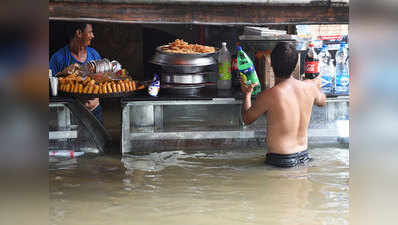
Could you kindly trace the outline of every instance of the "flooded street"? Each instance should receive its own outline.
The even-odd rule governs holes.
[[[50,186],[50,224],[59,225],[83,224],[88,225],[163,224],[226,224],[231,225],[240,224],[298,224],[309,225],[348,224],[349,204],[349,151],[345,148],[314,148],[309,151],[314,160],[308,167],[285,169],[278,169],[264,164],[265,150],[248,150],[173,151],[140,155],[126,155],[122,157],[118,155],[89,155],[72,159],[50,157],[49,161]]]

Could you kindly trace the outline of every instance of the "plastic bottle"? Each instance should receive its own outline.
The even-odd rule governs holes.
[[[230,89],[231,87],[232,82],[231,77],[232,79],[231,70],[231,57],[229,52],[226,46],[226,42],[222,42],[222,47],[218,56],[218,74],[217,85],[217,89]]]
[[[347,57],[347,52],[346,48],[345,43],[341,42],[339,50],[336,53],[336,74],[335,83],[334,94],[337,95],[348,95],[349,93],[349,73]]]
[[[237,55],[237,59],[238,69],[239,69],[242,80],[247,84],[252,84],[257,83],[257,86],[255,86],[252,95],[256,95],[261,92],[261,86],[253,63],[251,60],[244,51],[243,51],[241,46],[238,46],[237,49],[238,50]]]
[[[330,55],[326,45],[324,44],[319,54],[319,65],[318,65],[321,82],[321,87],[323,91],[326,95],[331,95],[332,93],[333,87],[332,83],[333,79],[331,70],[330,61],[331,63],[330,56]]]
[[[305,60],[305,79],[312,79],[316,78],[319,74],[319,59],[317,54],[314,48],[314,44],[311,42],[309,45],[309,49],[306,55]]]
[[[334,95],[335,79],[336,72],[335,65],[334,61],[335,61],[334,59],[330,59],[329,68],[330,68],[329,70],[331,74],[331,85],[332,89],[331,87],[331,93],[329,94]]]
[[[237,55],[233,55],[231,58],[231,68],[232,82],[232,86],[237,87],[241,86],[240,85],[240,77],[239,70],[237,66]]]

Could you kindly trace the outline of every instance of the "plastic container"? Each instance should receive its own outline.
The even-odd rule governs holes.
[[[258,85],[254,87],[254,89],[251,95],[256,95],[261,92],[261,87],[255,68],[253,63],[248,55],[243,51],[241,46],[238,46],[237,49],[238,50],[237,55],[237,62],[239,71],[243,81],[247,84],[252,84],[256,83]]]
[[[339,49],[336,54],[335,59],[336,57],[336,74],[334,92],[335,95],[348,95],[349,93],[349,67],[347,58],[348,56],[346,46],[346,44],[342,42]]]
[[[312,42],[309,44],[309,48],[305,58],[305,79],[313,79],[319,76],[319,59],[314,47],[314,45]]]
[[[321,87],[323,91],[326,95],[331,95],[333,91],[333,78],[330,64],[331,60],[330,59],[330,55],[326,45],[323,45],[323,46],[319,54],[319,70],[321,81]]]
[[[222,47],[220,50],[218,57],[218,74],[217,85],[217,89],[230,89],[232,85],[232,82],[231,77],[232,79],[231,70],[231,57],[229,52],[226,46],[226,42],[222,42]]]

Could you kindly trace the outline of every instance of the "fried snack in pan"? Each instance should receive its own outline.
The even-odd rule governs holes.
[[[129,92],[131,91],[129,82],[124,82],[125,84],[126,91]]]
[[[99,86],[99,94],[103,94],[103,85],[102,82]]]
[[[73,93],[78,93],[79,87],[79,85],[76,79],[74,86]]]
[[[130,83],[130,87],[131,91],[135,91],[135,82],[133,80],[128,83]]]
[[[108,93],[113,93],[113,91],[112,86],[110,82],[109,83],[108,81],[107,86]]]
[[[90,80],[88,83],[88,84],[93,86],[93,84],[94,86],[96,82],[95,81],[95,80]]]
[[[141,84],[143,85],[139,85],[137,88],[137,90],[141,90],[145,88],[145,85]]]
[[[185,54],[190,54],[209,53],[214,53],[216,49],[214,47],[201,45],[197,44],[190,44],[181,39],[176,39],[174,42],[170,43],[166,46],[161,47],[161,50],[167,52]]]
[[[83,78],[80,76],[79,75],[76,79],[77,82],[83,82]]]
[[[79,84],[79,93],[82,94],[83,92],[83,84]]]
[[[92,79],[89,77],[85,77],[87,78],[83,81],[83,85],[87,85],[87,83]]]
[[[117,92],[121,92],[121,88],[120,84],[117,84],[116,86]]]
[[[71,84],[69,83],[67,83],[66,86],[66,92],[70,92],[71,88]]]
[[[71,87],[69,91],[70,92],[74,93],[73,92],[75,87],[74,82],[71,83]]]
[[[95,85],[94,88],[93,94],[98,94],[99,90],[99,85]]]
[[[86,94],[88,93],[89,86],[87,85],[86,85],[83,90],[83,93]]]
[[[108,89],[107,91],[108,87],[106,83],[103,85],[103,92],[104,94],[108,94]]]
[[[89,85],[88,92],[86,93],[91,94],[93,93],[94,85]]]
[[[121,90],[122,92],[126,92],[126,90],[125,85],[123,81],[120,82]]]

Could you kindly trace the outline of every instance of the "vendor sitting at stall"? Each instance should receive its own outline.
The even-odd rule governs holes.
[[[257,96],[254,105],[251,104],[251,94],[255,84],[247,85],[243,83],[241,88],[244,95],[244,101],[242,109],[242,119],[245,124],[250,124],[266,112],[267,126],[266,139],[268,150],[265,163],[280,167],[291,167],[310,161],[307,149],[308,147],[308,136],[307,132],[313,105],[324,106],[326,98],[324,93],[320,90],[320,79],[316,78],[311,80],[300,81],[291,76],[296,66],[298,59],[298,54],[293,43],[285,42],[279,42],[273,50],[271,56],[271,62],[275,77],[275,86],[269,89],[263,91]]]
[[[88,47],[91,43],[91,41],[94,37],[92,25],[87,23],[74,22],[68,25],[68,30],[67,28],[69,44],[64,47],[60,49],[51,56],[49,64],[49,68],[51,69],[53,76],[54,76],[59,72],[70,65],[75,63],[82,64],[86,63],[92,60],[98,60],[102,58],[94,48]],[[84,104],[103,125],[102,107],[99,102],[99,98],[94,98],[92,99],[84,100]]]

